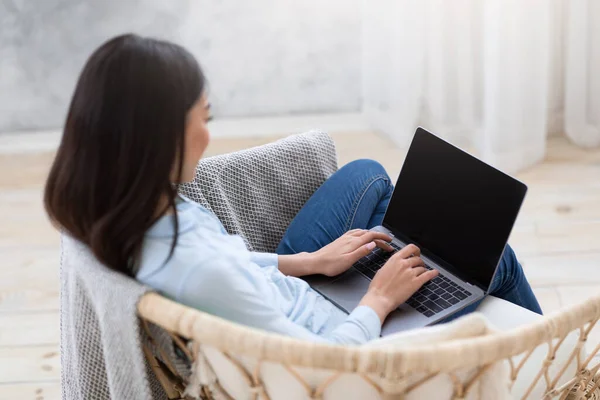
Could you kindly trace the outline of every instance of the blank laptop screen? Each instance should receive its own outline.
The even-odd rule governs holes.
[[[424,130],[418,128],[405,161],[387,210],[383,224],[400,237],[418,245],[425,255],[432,255],[450,265],[449,269],[460,277],[487,290],[508,238],[527,190],[525,185]]]

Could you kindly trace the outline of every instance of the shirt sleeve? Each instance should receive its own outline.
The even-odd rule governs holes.
[[[252,252],[250,252],[250,260],[261,267],[274,266],[278,268],[278,255],[274,253]]]
[[[333,330],[327,338],[332,342],[348,344],[362,344],[380,337],[381,333],[381,322],[379,317],[373,309],[367,306],[359,306],[349,315],[345,321]]]
[[[288,319],[284,313],[278,309],[276,305],[268,303],[257,289],[253,282],[231,264],[233,257],[222,257],[201,268],[191,268],[186,276],[181,277],[182,281],[177,300],[183,303],[229,320],[249,326],[302,339],[320,342],[329,342],[341,344],[361,344],[379,337],[381,328],[378,316],[372,309],[366,306],[357,307],[350,315],[327,336],[320,336]]]

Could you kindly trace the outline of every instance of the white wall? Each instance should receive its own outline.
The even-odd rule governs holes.
[[[197,56],[210,82],[210,98],[217,116],[244,116],[359,111],[361,102],[360,0],[103,0],[5,0],[0,3],[0,132],[58,128],[62,124],[77,76],[89,54],[106,39],[117,34],[130,31],[172,40],[184,45]]]

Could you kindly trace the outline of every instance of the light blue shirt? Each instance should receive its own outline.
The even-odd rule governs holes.
[[[179,236],[177,245],[171,258],[167,261],[174,233],[173,215],[165,215],[150,228],[144,239],[137,279],[172,299],[186,305],[238,323],[303,339],[348,344],[361,344],[379,337],[381,329],[379,317],[369,306],[359,306],[348,315],[310,288],[306,282],[298,278],[285,275],[278,270],[278,259],[276,254],[249,252],[240,236],[228,234],[216,216],[205,208],[188,200],[177,203],[179,222]]]

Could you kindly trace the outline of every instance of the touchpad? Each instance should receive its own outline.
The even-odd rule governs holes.
[[[329,284],[319,287],[319,292],[320,292],[331,301],[347,311],[350,312],[357,306],[369,287],[370,281],[360,273],[352,269],[351,269]]]

